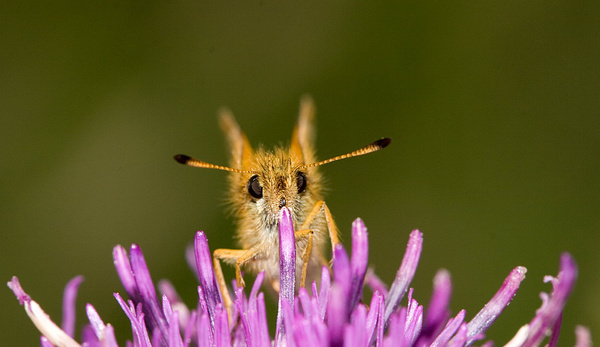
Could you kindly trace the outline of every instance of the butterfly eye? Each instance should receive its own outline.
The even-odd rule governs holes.
[[[263,191],[258,179],[258,175],[253,175],[248,182],[248,191],[251,196],[257,199],[261,199],[263,196]]]
[[[305,191],[307,184],[307,179],[304,173],[300,171],[297,174],[297,185],[298,193],[301,193]]]

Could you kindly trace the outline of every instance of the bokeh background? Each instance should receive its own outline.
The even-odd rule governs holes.
[[[416,299],[427,305],[433,277],[439,267],[449,269],[454,280],[453,312],[465,307],[469,319],[492,297],[510,270],[519,264],[528,267],[527,278],[514,300],[487,335],[502,345],[533,316],[540,303],[538,292],[551,290],[541,279],[547,274],[556,275],[560,253],[569,250],[580,265],[580,277],[564,314],[561,344],[573,345],[575,324],[589,325],[597,341],[600,324],[600,256],[597,250],[600,239],[600,63],[600,1],[421,2],[417,1],[294,3],[249,2],[224,4],[184,1],[119,1],[3,2],[0,6],[0,109],[1,118],[0,278],[6,281],[17,274],[26,289],[58,323],[64,284],[75,275],[85,275],[78,300],[79,328],[84,320],[84,303],[92,303],[106,322],[114,323],[120,341],[130,337],[129,324],[111,294],[123,291],[112,266],[112,246],[140,243],[155,280],[169,278],[189,304],[194,303],[196,281],[183,258],[196,230],[206,230],[212,248],[233,247],[231,218],[224,212],[225,173],[184,167],[171,160],[174,154],[185,153],[213,163],[227,164],[228,154],[217,123],[217,110],[224,105],[231,108],[254,145],[288,143],[301,95],[311,93],[317,105],[319,157],[324,158],[348,152],[386,135],[394,140],[386,151],[322,167],[329,183],[328,202],[347,243],[353,218],[362,217],[370,232],[370,262],[382,279],[390,284],[401,261],[409,232],[416,227],[424,232],[424,250],[414,283]],[[37,345],[39,335],[8,288],[0,291],[3,312],[0,316],[0,345]]]

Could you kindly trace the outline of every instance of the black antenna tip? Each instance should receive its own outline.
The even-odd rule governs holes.
[[[380,148],[384,148],[388,146],[391,143],[392,139],[390,138],[383,138],[374,142],[374,145],[378,146]]]
[[[186,155],[178,154],[173,157],[176,161],[182,164],[187,164],[187,162],[192,158]]]

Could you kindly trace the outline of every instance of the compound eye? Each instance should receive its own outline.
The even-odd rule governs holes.
[[[258,179],[258,175],[253,175],[248,182],[248,191],[251,196],[257,199],[261,199],[263,196],[263,191]]]
[[[305,191],[307,184],[307,180],[306,175],[302,172],[299,171],[297,174],[297,183],[298,193],[301,193]]]

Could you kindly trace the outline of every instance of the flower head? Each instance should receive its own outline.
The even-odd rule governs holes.
[[[195,270],[199,279],[197,303],[192,308],[184,304],[169,281],[161,281],[158,286],[162,295],[158,296],[140,247],[132,245],[128,253],[122,246],[116,246],[113,252],[115,266],[128,297],[127,301],[117,293],[113,294],[131,323],[132,337],[126,346],[266,346],[372,346],[469,346],[484,338],[484,334],[513,298],[525,277],[526,269],[518,266],[511,271],[495,295],[470,321],[466,321],[466,312],[462,310],[452,316],[449,305],[452,288],[450,273],[441,269],[434,278],[434,290],[427,310],[415,299],[410,284],[415,274],[423,243],[422,233],[416,230],[411,233],[402,263],[389,290],[372,271],[367,271],[368,257],[367,229],[359,218],[352,224],[352,252],[350,256],[342,245],[335,245],[332,275],[327,267],[322,268],[320,286],[313,282],[311,294],[304,288],[299,288],[295,296],[295,241],[293,225],[289,211],[284,207],[279,215],[280,247],[280,288],[276,330],[274,340],[269,334],[263,293],[259,291],[265,274],[258,274],[248,296],[243,288],[233,287],[234,299],[230,302],[223,301],[230,296],[221,294],[214,271],[206,234],[197,232],[194,242]],[[570,254],[564,253],[561,257],[558,276],[544,278],[554,286],[551,294],[541,293],[542,305],[529,323],[523,326],[506,346],[539,346],[549,335],[548,346],[557,346],[563,308],[577,278],[577,267]],[[24,291],[14,276],[8,284],[42,335],[41,346],[81,346],[73,339],[75,318],[74,299],[82,277],[76,277],[65,288],[62,326],[58,327]],[[117,346],[112,325],[103,322],[92,305],[88,304],[85,309],[90,323],[83,328],[82,341],[87,346]],[[585,327],[576,327],[577,346],[591,346],[590,333]],[[370,298],[364,298],[363,288],[369,286],[373,293]],[[401,305],[406,295],[406,306]]]

